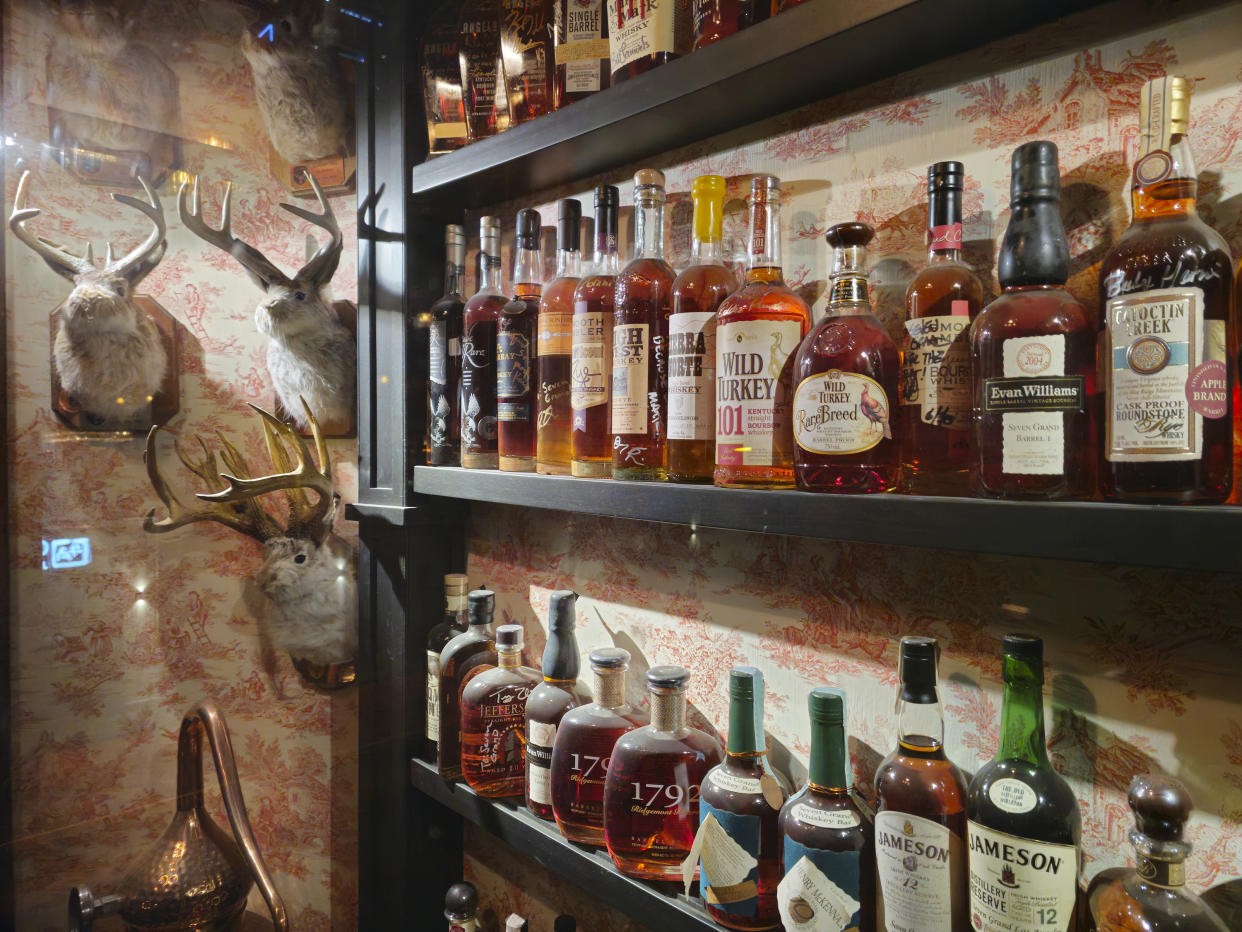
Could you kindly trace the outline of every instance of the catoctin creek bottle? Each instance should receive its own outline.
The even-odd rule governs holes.
[[[534,412],[538,387],[535,382],[536,338],[543,272],[540,244],[541,217],[535,209],[523,209],[518,212],[514,268],[514,297],[502,307],[497,324],[497,417],[499,468],[503,471],[533,471],[535,467],[537,434]]]
[[[1100,333],[1105,416],[1102,434],[1101,487],[1105,497],[1127,501],[1224,502],[1231,490],[1233,457],[1231,332],[1233,285],[1232,260],[1226,240],[1201,220],[1196,211],[1197,178],[1188,138],[1190,81],[1169,75],[1146,83],[1140,94],[1140,155],[1134,166],[1132,186],[1133,224],[1109,250],[1100,267],[1100,290],[1103,303]]]
[[[458,465],[460,461],[460,382],[462,363],[462,336],[464,301],[460,293],[464,275],[466,236],[462,226],[448,225],[445,234],[446,257],[445,280],[445,294],[430,308],[429,345],[429,382],[428,401],[429,451],[428,462],[432,465]]]
[[[469,629],[448,642],[441,653],[439,669],[439,702],[440,724],[437,745],[437,770],[444,779],[461,778],[461,701],[462,691],[471,678],[496,663],[497,658],[494,633],[492,629],[495,595],[491,590],[482,589],[469,592],[468,599]]]
[[[538,379],[536,406],[537,452],[536,471],[541,474],[570,474],[572,413],[571,396],[572,335],[575,291],[580,279],[581,203],[573,198],[558,202],[558,246],[556,275],[543,291],[539,304],[537,365]]]
[[[552,759],[558,727],[566,713],[579,705],[580,699],[576,689],[579,666],[579,651],[574,632],[576,592],[560,590],[551,594],[548,621],[548,636],[541,664],[543,681],[532,690],[526,705],[526,758],[527,762],[526,795],[527,806],[538,817],[549,820],[554,818],[551,773]]]
[[[448,642],[458,635],[465,633],[468,627],[467,593],[468,577],[464,574],[448,574],[444,577],[446,604],[445,617],[442,622],[432,627],[428,633],[426,655],[426,732],[428,760],[435,761],[440,730],[439,686],[441,655]]]
[[[495,644],[498,666],[484,670],[466,682],[461,695],[461,765],[463,778],[478,795],[495,798],[522,795],[526,773],[524,746],[526,704],[531,691],[541,678],[537,672],[522,665],[523,631],[521,625],[501,625],[496,630]]]
[[[498,464],[497,441],[497,373],[496,364],[498,319],[506,301],[502,292],[499,218],[483,217],[480,221],[480,241],[478,290],[466,303],[463,315],[462,372],[460,385],[461,439],[461,466],[469,468],[496,468]]]
[[[1043,652],[1041,639],[1024,635],[1007,635],[1002,642],[1004,691],[1000,745],[996,757],[977,772],[970,784],[967,802],[971,918],[975,932],[1076,932],[1078,925],[1076,910],[1081,817],[1075,793],[1053,768],[1047,754],[1043,715]]]

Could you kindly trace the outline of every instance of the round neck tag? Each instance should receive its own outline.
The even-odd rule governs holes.
[[[1016,814],[1026,813],[1034,809],[1038,801],[1037,795],[1033,789],[1021,781],[1013,778],[1003,778],[992,783],[988,791],[988,795],[993,804],[1005,812]]]

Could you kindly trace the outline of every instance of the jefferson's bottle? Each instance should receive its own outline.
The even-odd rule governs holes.
[[[494,592],[480,589],[468,594],[469,627],[467,631],[451,639],[441,653],[439,675],[439,704],[440,722],[437,746],[437,762],[439,775],[446,779],[461,778],[461,698],[464,687],[473,677],[496,663],[497,657],[493,628]]]
[[[514,265],[514,297],[502,307],[497,324],[497,420],[499,468],[504,471],[533,471],[536,463],[536,339],[543,273],[540,243],[542,218],[536,209],[518,210]]]
[[[479,289],[465,304],[463,319],[462,372],[460,387],[461,445],[461,466],[471,468],[496,468],[498,464],[497,441],[497,328],[501,310],[507,303],[502,291],[499,218],[484,217],[480,219]]]
[[[495,644],[498,665],[473,676],[464,686],[461,696],[461,765],[463,779],[482,797],[522,796],[525,779],[525,758],[524,743],[526,702],[539,677],[537,672],[522,665],[523,631],[521,625],[501,625],[496,630]]]
[[[1233,289],[1232,259],[1225,239],[1200,219],[1196,211],[1197,176],[1188,140],[1190,81],[1168,75],[1145,84],[1140,97],[1140,145],[1132,182],[1133,224],[1109,250],[1100,267],[1100,291],[1103,304],[1100,330],[1104,403],[1100,485],[1106,497],[1127,501],[1224,502],[1231,490],[1233,457],[1231,328]]]
[[[536,471],[545,474],[569,474],[571,459],[571,379],[574,294],[580,280],[581,203],[574,198],[558,202],[558,244],[556,277],[543,289],[538,310],[536,425]]]
[[[459,406],[464,300],[460,294],[464,273],[466,238],[464,228],[457,225],[448,225],[445,234],[446,259],[445,274],[445,294],[430,308],[429,345],[429,390],[428,394],[429,442],[429,464],[434,465],[458,465],[460,458],[460,411]]]
[[[426,658],[426,735],[429,760],[435,761],[440,731],[439,682],[441,655],[447,643],[459,634],[465,633],[468,627],[467,597],[468,577],[464,574],[448,574],[444,577],[446,602],[445,619],[428,631]]]
[[[1053,768],[1047,754],[1043,715],[1043,652],[1040,638],[1009,634],[1003,641],[1003,673],[1004,685],[1000,745],[996,757],[977,772],[970,785],[967,803],[971,917],[976,932],[1074,932],[1078,927],[1076,909],[1081,817],[1075,793]]]
[[[554,817],[551,775],[552,758],[558,728],[565,714],[579,705],[580,699],[576,689],[579,666],[579,651],[574,632],[576,593],[570,590],[559,590],[551,594],[548,621],[548,636],[541,663],[542,681],[532,691],[526,703],[526,800],[528,808],[537,816],[551,821]]]

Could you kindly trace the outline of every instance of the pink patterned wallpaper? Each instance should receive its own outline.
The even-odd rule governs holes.
[[[159,504],[144,473],[142,437],[72,433],[50,411],[48,314],[63,300],[69,286],[12,237],[6,237],[9,380],[5,390],[10,431],[14,772],[18,928],[64,929],[66,891],[77,882],[108,893],[137,855],[151,845],[173,814],[176,733],[182,713],[198,698],[214,698],[229,720],[245,796],[258,841],[297,929],[350,928],[356,914],[356,697],[350,690],[327,696],[304,686],[286,656],[264,647],[256,614],[262,598],[250,578],[262,561],[259,544],[216,525],[199,525],[158,537],[142,532],[142,516]],[[297,270],[323,235],[277,207],[292,199],[268,169],[267,139],[238,39],[243,23],[231,3],[144,4],[140,40],[177,75],[181,124],[151,127],[180,137],[185,171],[201,174],[208,191],[208,220],[217,223],[220,182],[233,181],[234,232],[288,271]],[[181,412],[168,426],[183,439],[221,431],[239,444],[252,464],[266,463],[259,423],[245,403],[271,407],[274,398],[264,362],[266,342],[252,321],[259,293],[232,259],[186,232],[177,218],[175,180],[159,189],[168,223],[168,254],[141,286],[177,320],[180,330]],[[44,57],[59,32],[49,4],[8,0],[4,5],[4,124],[7,137],[6,216],[18,179],[13,153],[20,153],[33,172],[29,201],[45,213],[31,224],[36,231],[76,248],[89,236],[99,253],[107,237],[126,250],[148,233],[145,219],[110,199],[109,188],[80,185],[39,149],[49,138]],[[89,535],[95,558],[88,568],[42,571],[41,540]],[[352,195],[333,200],[346,242],[334,296],[354,298],[356,225]],[[335,486],[347,502],[356,498],[356,441],[329,441]],[[166,445],[162,461],[183,498],[196,487]],[[213,776],[208,775],[208,797],[227,830]],[[336,531],[353,534],[342,519]]]

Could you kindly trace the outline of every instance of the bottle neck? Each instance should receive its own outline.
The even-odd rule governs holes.
[[[1197,187],[1197,175],[1188,136],[1184,134],[1175,134],[1166,155],[1159,153],[1139,159],[1134,169],[1132,181],[1132,205],[1135,221],[1141,221],[1177,215],[1194,216],[1196,209]],[[1155,177],[1159,180],[1144,181],[1144,177]]]
[[[669,692],[651,691],[651,724],[655,730],[663,732],[678,732],[686,728],[686,709],[687,701],[685,691],[677,690]]]
[[[1022,760],[1039,767],[1051,767],[1047,755],[1043,710],[1042,679],[1026,678],[1011,678],[1006,676],[1002,709],[1000,742],[997,758]],[[1005,658],[1006,666],[1019,663],[1009,658]]]
[[[744,698],[733,696],[730,702],[729,727],[727,746],[728,756],[754,757],[767,751],[762,739],[762,701],[754,697]]]
[[[1058,200],[1049,198],[1031,198],[1013,203],[1011,217],[1002,242],[998,263],[998,279],[1003,289],[1038,285],[1064,286],[1068,278],[1069,268],[1069,247],[1060,214]]]
[[[592,273],[599,275],[617,275],[620,270],[618,234],[616,208],[600,205],[597,211],[596,222],[595,246]]]
[[[450,619],[458,626],[465,627],[468,623],[468,612],[467,597],[465,593],[446,593],[446,617]]]
[[[866,276],[855,272],[849,272],[833,278],[829,298],[829,306],[833,314],[841,316],[870,313],[869,292]]]
[[[832,724],[812,719],[811,728],[811,748],[808,779],[813,788],[827,792],[846,790],[851,783],[844,723]]]
[[[497,663],[499,668],[506,670],[514,670],[521,666],[522,648],[500,648],[497,653],[498,660]]]
[[[902,744],[915,749],[933,751],[940,750],[943,746],[944,729],[942,710],[933,690],[930,701],[912,701],[903,697],[899,702],[898,719],[899,740]]]
[[[461,249],[459,247],[450,251],[450,255],[446,262],[445,273],[445,296],[456,296],[460,295],[464,279],[464,257]],[[452,254],[455,251],[457,255]]]
[[[598,707],[608,709],[619,709],[627,706],[625,699],[625,671],[611,670],[603,671],[595,669],[593,679],[593,687],[594,702]]]
[[[691,265],[723,265],[722,253],[723,203],[722,199],[704,193],[694,196],[692,231]]]
[[[949,187],[933,188],[929,193],[928,244],[928,263],[960,261],[963,237],[962,222],[961,190]]]
[[[635,258],[664,259],[664,233],[663,216],[665,199],[663,191],[654,190],[638,192],[635,197],[635,229],[636,247]]]
[[[722,245],[719,240],[701,240],[696,237],[692,241],[691,261],[689,265],[696,266],[712,265],[723,266],[723,254]]]
[[[771,200],[766,199],[753,201],[751,208],[751,224],[748,249],[747,266],[747,279],[751,280],[751,271],[775,270],[775,280],[780,280],[781,273],[780,202],[775,195]]]
[[[480,264],[480,275],[478,289],[478,294],[503,294],[503,286],[501,266],[501,260],[498,236],[484,236],[481,245],[482,260]]]
[[[579,651],[573,627],[566,631],[550,630],[544,652],[542,656],[541,669],[545,681],[560,685],[576,683],[579,672]]]
[[[514,292],[517,297],[537,297],[541,294],[543,272],[541,250],[537,247],[517,247],[515,254],[514,279]]]
[[[579,278],[581,274],[581,253],[577,250],[559,250],[557,256],[556,278]]]

